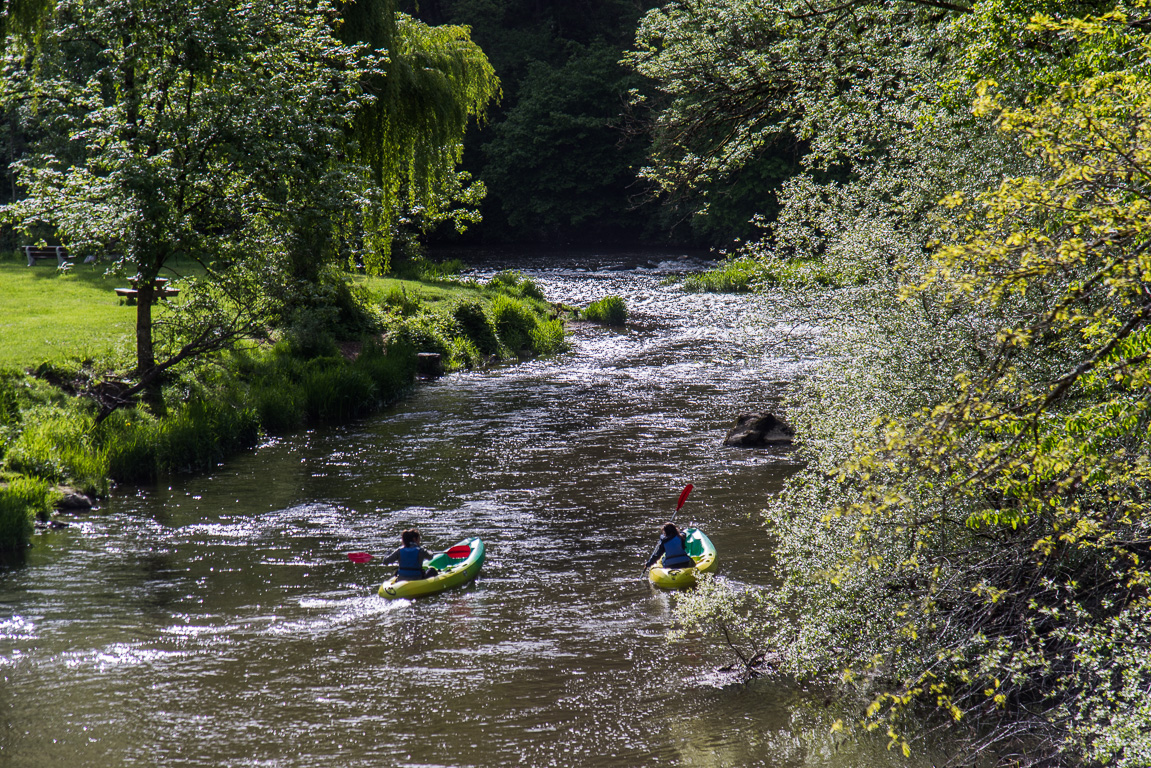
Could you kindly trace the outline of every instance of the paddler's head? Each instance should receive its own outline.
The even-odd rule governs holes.
[[[406,529],[402,533],[402,542],[404,546],[414,546],[419,544],[420,540],[420,534],[418,529]]]
[[[663,526],[663,534],[668,537],[672,537],[677,536],[679,532],[676,526],[671,522],[669,522]]]

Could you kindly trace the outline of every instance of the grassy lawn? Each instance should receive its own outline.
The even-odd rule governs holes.
[[[0,259],[0,367],[32,368],[41,363],[77,359],[98,359],[108,368],[125,369],[133,365],[135,306],[124,305],[113,289],[129,285],[124,277],[105,277],[107,265],[75,264],[67,275],[59,273],[53,263],[45,261],[29,268],[22,258],[17,259]],[[387,298],[401,292],[407,301],[422,303],[426,308],[449,307],[461,300],[473,299],[489,305],[492,296],[473,283],[422,282],[359,275],[354,278],[368,287],[377,300],[384,304],[396,304]]]
[[[393,291],[402,291],[409,297],[433,307],[438,304],[467,298],[480,300],[489,299],[479,287],[472,284],[446,281],[441,283],[404,280],[392,278],[357,275],[354,279],[368,287],[374,295],[382,300]]]
[[[135,307],[122,304],[112,289],[129,285],[124,278],[105,278],[106,265],[75,264],[68,275],[59,274],[54,263],[45,261],[29,268],[24,261],[0,261],[0,367],[32,367],[40,363],[80,357],[129,360],[133,346]]]

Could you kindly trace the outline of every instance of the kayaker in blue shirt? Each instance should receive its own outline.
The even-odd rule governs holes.
[[[403,530],[401,537],[403,545],[383,560],[383,564],[398,562],[399,566],[396,575],[401,580],[417,580],[434,576],[439,572],[434,568],[423,569],[423,562],[435,556],[420,546],[420,532],[416,529]]]
[[[695,561],[686,553],[686,535],[678,530],[674,524],[670,522],[663,526],[659,543],[644,567],[645,570],[649,568],[663,556],[662,567],[667,568],[695,567]]]

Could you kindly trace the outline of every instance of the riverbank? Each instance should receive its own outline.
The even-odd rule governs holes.
[[[671,255],[666,269],[619,269],[560,258],[527,273],[550,300],[583,307],[608,295],[622,296],[630,313],[625,328],[571,322],[570,353],[429,381],[379,415],[270,440],[203,474],[167,476],[158,484],[114,492],[97,514],[60,516],[71,528],[37,531],[22,568],[0,569],[0,648],[9,699],[37,705],[14,708],[0,744],[7,766],[67,764],[108,768],[141,763],[142,757],[179,755],[186,764],[389,765],[445,763],[491,766],[594,764],[608,768],[649,764],[765,766],[927,768],[932,762],[898,760],[880,737],[859,745],[829,731],[839,714],[816,693],[769,675],[741,686],[717,668],[733,661],[713,635],[667,646],[671,596],[651,590],[640,569],[686,482],[696,487],[675,520],[704,529],[721,552],[721,573],[743,585],[767,589],[779,578],[770,565],[771,540],[747,519],[794,469],[788,454],[723,447],[733,414],[767,405],[793,376],[793,362],[768,359],[756,333],[764,303],[751,296],[687,296],[664,278],[706,266]],[[419,527],[429,549],[441,549],[473,534],[483,537],[489,554],[474,586],[408,604],[381,600],[376,593],[389,568],[348,561],[349,550],[386,554],[408,527]],[[410,701],[434,702],[428,718],[410,718]],[[662,688],[651,681],[672,679],[682,684]]]
[[[203,471],[273,435],[368,416],[404,396],[416,379],[417,354],[439,355],[438,370],[451,371],[552,354],[567,348],[562,307],[551,305],[534,283],[513,272],[500,272],[485,283],[455,279],[405,280],[356,276],[344,284],[363,319],[352,334],[319,311],[298,313],[264,339],[251,339],[225,353],[198,361],[165,381],[159,408],[130,404],[100,419],[96,400],[122,385],[114,372],[128,367],[134,308],[119,305],[112,290],[117,279],[103,277],[103,269],[81,268],[67,274],[0,262],[6,338],[20,336],[24,343],[5,344],[0,372],[0,549],[20,549],[28,543],[35,517],[45,521],[66,493],[93,500],[107,496],[116,483],[152,483],[165,474]],[[66,318],[37,316],[58,301],[69,308]],[[50,343],[35,343],[41,324]]]

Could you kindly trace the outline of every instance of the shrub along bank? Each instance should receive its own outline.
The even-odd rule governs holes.
[[[483,285],[474,281],[420,282],[373,278],[341,283],[330,302],[314,302],[292,312],[274,340],[243,343],[224,355],[198,362],[164,384],[163,408],[122,407],[101,420],[93,392],[106,391],[108,378],[89,361],[46,362],[30,369],[0,369],[0,550],[26,547],[37,516],[46,520],[64,485],[93,496],[106,496],[115,483],[148,483],[167,473],[202,471],[257,443],[263,435],[287,433],[303,427],[364,417],[403,396],[414,380],[417,352],[439,352],[448,371],[565,350],[565,329],[558,310],[545,301],[537,285],[517,273],[506,272]]]

